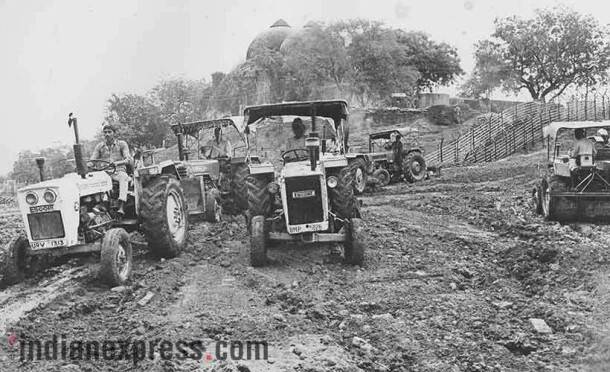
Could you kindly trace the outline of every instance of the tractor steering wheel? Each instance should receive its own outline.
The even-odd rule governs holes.
[[[308,160],[309,158],[309,151],[306,149],[293,149],[285,151],[281,155],[281,157],[284,163],[294,162],[297,161]],[[291,155],[293,156],[288,156]]]
[[[87,162],[87,166],[90,172],[91,171],[105,171],[109,174],[114,174],[116,170],[116,166],[113,162],[105,161],[107,160],[96,159],[92,159]]]

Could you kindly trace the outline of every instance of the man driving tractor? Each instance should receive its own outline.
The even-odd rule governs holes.
[[[214,130],[214,138],[208,141],[202,149],[204,153],[205,158],[212,159],[217,159],[223,157],[230,157],[232,152],[232,148],[230,142],[222,138],[222,131],[221,127],[215,127]]]
[[[126,169],[126,165],[132,161],[128,145],[125,141],[116,139],[116,128],[110,124],[104,124],[103,129],[104,141],[97,144],[91,156],[91,160],[101,160],[109,162],[116,169],[110,175],[113,180],[118,181],[119,185],[119,196],[120,206],[117,213],[124,215],[124,205],[127,200],[128,185],[130,178],[127,173]]]

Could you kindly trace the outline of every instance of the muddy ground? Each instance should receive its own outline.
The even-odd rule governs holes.
[[[280,246],[271,251],[272,262],[267,268],[249,268],[247,257],[248,240],[242,219],[229,219],[216,225],[201,222],[192,225],[189,248],[178,258],[160,261],[149,255],[144,244],[137,244],[134,275],[130,286],[110,291],[95,280],[96,260],[91,257],[54,263],[33,278],[0,292],[0,329],[8,337],[0,343],[0,370],[48,371],[374,371],[529,371],[608,370],[610,281],[609,227],[586,224],[563,225],[545,222],[532,212],[529,196],[542,156],[540,152],[490,164],[444,170],[442,176],[414,185],[394,185],[362,197],[369,247],[364,268],[345,266],[325,247]],[[21,361],[19,345],[34,340],[52,340],[53,335],[72,341],[117,340],[173,342],[173,351],[178,340],[198,340],[207,347],[198,360],[168,357],[157,348],[141,361],[125,360],[51,360]],[[214,348],[226,341],[268,341],[268,360],[220,361]],[[7,205],[1,221],[3,244],[18,226]],[[550,329],[535,329],[530,319],[542,319]],[[137,303],[150,292],[150,302]]]

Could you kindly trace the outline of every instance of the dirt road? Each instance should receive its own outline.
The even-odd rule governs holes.
[[[0,370],[50,371],[185,371],[452,371],[607,370],[610,362],[605,359],[610,342],[607,327],[610,301],[609,226],[547,224],[531,212],[529,196],[541,154],[537,153],[479,166],[444,170],[442,177],[414,185],[395,185],[361,198],[370,246],[363,269],[338,263],[328,247],[314,249],[293,245],[272,249],[270,266],[254,269],[248,266],[247,253],[248,242],[243,222],[237,219],[214,225],[199,222],[192,227],[189,250],[176,259],[160,261],[149,256],[145,249],[138,249],[132,285],[111,291],[95,282],[95,261],[72,261],[51,268],[20,285],[0,292],[0,324],[9,338],[0,344]],[[53,335],[72,341],[130,340],[134,344],[145,340],[147,348],[144,360],[52,360],[20,361],[19,342],[52,340]],[[225,345],[245,346],[247,341],[267,341],[268,360],[219,360]],[[175,347],[179,340],[202,342],[201,358],[181,358]],[[166,360],[158,345],[149,355],[151,341],[172,346],[173,357]],[[542,319],[550,329],[535,329],[531,319]],[[149,294],[150,302],[137,303]]]

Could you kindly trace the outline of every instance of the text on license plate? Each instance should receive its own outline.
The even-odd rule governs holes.
[[[33,213],[39,213],[43,212],[52,211],[54,206],[55,205],[52,204],[48,205],[34,206],[30,207],[30,212]]]
[[[292,194],[293,199],[296,199],[314,197],[315,195],[315,190],[305,190],[301,191],[294,191]]]
[[[64,239],[54,239],[56,240],[36,241],[35,241],[30,244],[32,250],[33,249],[40,249],[57,247],[61,247],[65,246],[65,242]]]

